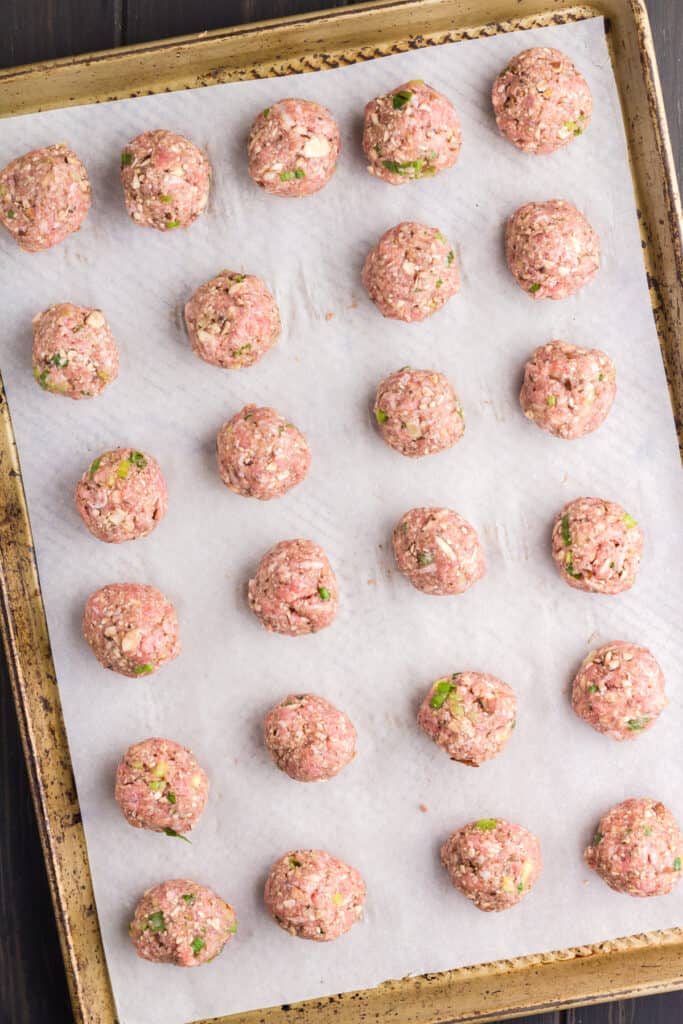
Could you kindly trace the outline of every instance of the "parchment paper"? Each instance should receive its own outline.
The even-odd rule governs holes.
[[[590,942],[680,923],[683,892],[643,902],[615,894],[582,865],[581,852],[602,812],[629,795],[655,795],[683,820],[680,774],[681,702],[679,672],[681,478],[670,406],[647,293],[622,123],[600,19],[577,24],[422,50],[324,74],[223,86],[23,117],[2,123],[0,162],[36,146],[65,140],[83,157],[92,179],[95,205],[81,233],[46,255],[25,255],[2,237],[3,370],[14,420],[109,968],[122,1024],[168,1024],[374,985],[385,979]],[[587,135],[553,157],[528,158],[498,136],[490,111],[489,84],[511,55],[530,45],[557,45],[573,57],[594,90],[595,114]],[[415,76],[451,95],[462,118],[464,143],[459,165],[436,178],[394,189],[367,176],[358,141],[365,100]],[[603,268],[593,285],[568,301],[531,303],[503,266],[503,221],[521,202],[558,196],[573,200],[603,238]],[[134,134],[159,125],[180,130],[208,149],[216,172],[210,209],[191,230],[165,236],[136,227],[124,212],[118,181],[119,152]],[[343,127],[344,153],[335,179],[322,193],[297,203],[266,196],[247,177],[244,138],[258,109],[291,94],[321,100]],[[516,402],[522,365],[533,348],[553,337],[603,347],[618,364],[619,395],[607,423],[593,436],[571,443],[553,439],[526,422]],[[221,372],[194,358],[182,328],[180,308],[194,288],[224,267],[261,274],[276,291],[286,330],[279,346],[253,369]],[[116,580],[146,581],[161,587],[178,606],[184,654],[152,678],[131,681],[100,669],[79,634],[82,603],[93,589]],[[411,326],[383,320],[359,286],[362,258],[384,230],[405,218],[438,225],[457,247],[462,292],[431,320]],[[335,944],[296,941],[273,924],[260,902],[270,862],[296,846],[323,846],[361,869],[369,886],[365,921]],[[151,735],[165,735],[191,746],[212,777],[211,798],[191,844],[127,827],[112,798],[114,766],[128,744]],[[671,706],[651,732],[623,746],[599,736],[571,714],[567,685],[587,650],[616,637],[650,645],[668,676]],[[166,878],[187,876],[210,885],[237,907],[239,934],[218,960],[196,972],[152,965],[136,959],[125,925],[143,889]],[[612,598],[577,593],[559,580],[548,553],[551,519],[565,501],[584,494],[616,499],[642,523],[647,537],[642,570],[632,592]],[[519,726],[503,756],[477,770],[453,764],[416,728],[415,713],[426,686],[440,675],[468,667],[498,674],[515,686],[520,702]],[[541,837],[546,869],[533,894],[510,913],[483,915],[451,888],[437,852],[448,832],[474,818],[498,815],[524,824]],[[311,537],[324,546],[338,574],[342,603],[337,623],[319,635],[293,640],[264,633],[245,605],[245,583],[263,553],[280,538]],[[100,399],[75,403],[41,392],[30,375],[31,316],[63,299],[104,308],[122,350],[122,377]],[[213,463],[218,426],[248,401],[274,405],[306,431],[314,453],[310,478],[284,499],[264,504],[233,495],[222,486]],[[171,499],[167,518],[150,538],[116,548],[88,535],[73,508],[73,485],[102,449],[130,444],[155,454],[167,478]],[[408,507],[431,503],[456,507],[479,529],[488,559],[488,576],[462,597],[438,599],[420,594],[392,569],[390,529]],[[380,442],[367,410],[376,382],[404,363],[446,371],[462,399],[468,429],[457,449],[418,461],[404,459]],[[298,785],[273,768],[259,738],[264,710],[291,690],[320,692],[348,711],[359,731],[359,757],[327,785]]]

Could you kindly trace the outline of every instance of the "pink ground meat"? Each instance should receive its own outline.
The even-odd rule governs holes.
[[[139,957],[157,963],[167,963],[182,967],[193,967],[206,963],[216,957],[237,931],[237,920],[234,909],[207,887],[187,879],[174,879],[162,883],[146,891],[136,906],[133,919],[129,926],[129,934]]]
[[[254,121],[248,141],[249,173],[255,182],[271,194],[286,197],[301,197],[315,193],[326,185],[334,173],[341,149],[341,138],[337,124],[329,111],[316,102],[291,98],[282,100],[263,110]]]
[[[450,101],[443,95],[422,81],[414,80],[368,102],[365,109],[362,146],[369,163],[368,170],[372,175],[392,184],[402,184],[408,181],[433,175],[457,163],[462,141],[459,119]]]
[[[669,893],[680,880],[683,864],[683,836],[673,815],[662,803],[648,798],[627,799],[611,809],[600,821],[591,843],[584,852],[584,860],[613,890],[636,897],[658,896]]]
[[[109,383],[117,378],[119,370],[119,355],[117,346],[103,313],[97,309],[63,303],[50,307],[33,318],[33,346],[32,361],[34,377],[43,390],[78,400],[93,397],[101,393]]]
[[[600,267],[600,240],[583,214],[570,203],[563,200],[551,200],[546,202],[532,202],[521,207],[508,219],[505,238],[506,259],[510,270],[520,287],[533,299],[547,298],[557,300],[570,296],[593,279]]]
[[[282,496],[306,478],[312,457],[305,437],[293,424],[271,408],[247,405],[221,427],[217,437],[217,454],[219,473],[225,485],[235,493],[265,501]]]
[[[373,411],[383,438],[388,445],[406,456],[419,457],[439,452],[454,446],[463,437],[465,426],[463,412],[457,396],[445,375],[431,370],[417,370],[406,367],[385,378],[378,386]]]
[[[120,173],[126,207],[130,216],[137,224],[163,231],[189,227],[201,214],[207,206],[211,177],[211,165],[205,153],[181,134],[159,129],[142,133],[128,143],[122,152]]]
[[[548,48],[533,48],[524,51],[514,57],[495,81],[492,91],[492,103],[498,127],[501,133],[521,150],[534,154],[549,154],[564,146],[583,133],[589,124],[592,110],[592,95],[586,80],[568,57],[559,50]]]
[[[356,752],[356,730],[348,716],[324,698],[311,694],[296,695],[290,694],[267,713],[264,723],[264,737],[266,746],[275,764],[294,780],[302,782],[315,782],[331,779],[354,759]]]
[[[278,925],[294,936],[315,941],[332,941],[347,932],[361,917],[366,894],[366,888],[362,877],[358,871],[323,850],[295,850],[284,855],[272,866],[265,885],[264,900],[266,906]]]
[[[132,448],[119,448],[102,454],[92,462],[76,486],[75,498],[77,511],[88,529],[95,537],[108,543],[119,543],[144,537],[156,527],[165,514],[167,506],[167,489],[159,465],[150,455]]]
[[[612,360],[601,350],[584,348],[562,341],[555,340],[536,349],[525,367],[523,384],[520,395],[520,403],[526,417],[542,429],[558,437],[569,439],[582,437],[598,428],[605,420],[612,406],[616,393],[616,371]]]
[[[248,583],[248,600],[252,611],[267,630],[289,636],[298,636],[316,632],[332,624],[338,609],[338,589],[335,575],[322,548],[309,539],[284,540],[268,551],[260,561],[255,576]]]
[[[49,249],[80,229],[91,205],[91,188],[85,167],[77,156],[63,143],[34,150],[15,159],[0,172],[0,221],[24,251],[35,252]]]
[[[137,677],[151,674],[167,662],[177,657],[181,649],[178,621],[174,607],[161,591],[152,586],[134,583],[119,583],[108,585],[91,594],[84,607],[83,635],[100,663],[105,667],[126,676]]]
[[[397,567],[415,588],[425,593],[435,595],[450,595],[462,593],[484,576],[486,570],[485,557],[475,530],[458,512],[444,508],[425,507],[412,509],[403,516],[393,531],[393,546]]]
[[[412,222],[403,222],[387,231],[367,256],[362,271],[362,281],[370,298],[385,317],[408,322],[420,321],[438,311],[459,289],[459,278],[454,249],[438,229]]]
[[[567,504],[555,519],[552,535],[552,554],[562,578],[571,586],[584,591],[606,594],[618,594],[631,588],[635,582],[641,559],[643,544],[643,535],[635,519],[618,504],[598,498],[587,497],[577,499]]]
[[[250,366],[257,362],[277,341],[281,331],[280,314],[275,300],[264,282],[258,277],[225,270],[197,289],[185,306],[184,314],[187,331],[195,354],[212,365],[232,369]]]
[[[122,757],[116,771],[115,798],[128,823],[134,827],[160,832],[185,833],[196,825],[207,801],[209,786],[208,778],[189,749],[173,741],[160,738],[150,738],[131,746]]]
[[[572,707],[576,714],[598,731],[616,740],[633,739],[652,726],[668,703],[665,691],[665,677],[655,658],[647,648],[623,641],[613,641],[590,653],[572,682]]]
[[[431,686],[419,710],[418,723],[427,735],[454,760],[475,767],[496,756],[506,745],[515,726],[517,710],[517,701],[513,689],[495,676],[483,673],[466,671],[453,674],[438,680]]]
[[[480,819],[454,832],[441,848],[441,860],[450,877],[452,884],[480,910],[487,912],[506,910],[520,902],[533,887],[542,871],[543,865],[539,841],[533,834],[521,826],[501,819]]]

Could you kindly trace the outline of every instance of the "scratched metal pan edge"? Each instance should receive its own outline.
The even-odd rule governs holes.
[[[555,0],[376,0],[356,6],[0,71],[0,117],[51,108],[237,80],[316,71],[425,46],[602,15],[607,19],[608,39],[625,122],[651,300],[667,375],[679,440],[683,442],[683,266],[681,208],[649,24],[642,0],[597,0],[587,5]],[[115,1024],[117,1018],[102,946],[83,831],[60,704],[13,429],[4,389],[0,383],[0,623],[76,1024]],[[295,1011],[297,1020],[324,1024],[384,1020],[412,1024],[484,1022],[565,1007],[661,992],[683,987],[683,928],[610,939],[595,945],[550,952],[385,983],[374,989],[224,1017],[193,1024],[282,1024]]]

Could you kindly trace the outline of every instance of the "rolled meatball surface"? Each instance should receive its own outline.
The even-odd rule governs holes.
[[[406,367],[385,378],[378,386],[373,411],[383,438],[388,445],[406,456],[419,457],[443,451],[455,445],[464,434],[465,425],[462,407],[457,396],[445,375],[431,370],[417,370]]]
[[[129,934],[139,957],[157,963],[167,963],[182,967],[194,967],[206,963],[216,957],[237,931],[237,919],[233,907],[207,887],[187,879],[172,879],[164,882],[146,891],[136,906],[133,918],[129,926]]]
[[[435,595],[450,595],[462,593],[485,575],[486,568],[484,553],[475,530],[460,514],[450,509],[433,507],[411,509],[400,519],[393,532],[393,546],[397,567],[415,588],[425,593]]]
[[[586,497],[576,499],[565,506],[556,517],[552,533],[552,556],[563,579],[571,586],[584,591],[614,595],[630,589],[635,582],[641,559],[643,544],[643,534],[635,519],[618,504],[600,498]]]
[[[515,56],[493,84],[492,101],[497,124],[502,135],[523,151],[534,154],[549,154],[566,145],[582,134],[589,124],[592,111],[592,95],[587,82],[567,55],[556,49],[539,47],[525,50]]]
[[[505,249],[508,266],[519,286],[533,299],[547,298],[557,300],[568,297],[590,282],[597,273],[600,265],[600,240],[583,214],[567,201],[555,199],[544,202],[532,202],[521,207],[508,219],[505,237]]]
[[[441,860],[450,877],[452,884],[480,910],[487,912],[506,910],[520,902],[533,887],[542,871],[543,865],[539,841],[533,834],[521,826],[504,820],[490,818],[473,822],[454,832],[441,848]]]
[[[211,177],[211,165],[204,151],[182,135],[161,129],[144,132],[130,141],[122,151],[120,175],[126,207],[130,216],[137,224],[163,231],[188,227],[203,213],[208,201]]]
[[[303,197],[317,192],[327,184],[334,173],[341,149],[341,139],[338,127],[330,111],[316,102],[291,98],[282,100],[263,110],[254,121],[248,141],[249,174],[257,184],[271,194],[284,197]]]
[[[388,230],[366,257],[362,272],[362,281],[370,298],[385,317],[406,322],[421,321],[438,311],[459,289],[459,278],[454,249],[438,229],[413,222],[403,222]]]
[[[584,661],[573,682],[572,691],[572,707],[576,714],[599,732],[618,740],[633,739],[652,726],[667,705],[664,674],[651,652],[645,647],[622,641],[613,641],[590,653]]]
[[[335,776],[355,758],[357,733],[349,717],[324,698],[313,694],[290,694],[267,713],[264,723],[265,744],[275,764],[295,781],[314,782],[328,780]]]
[[[525,366],[523,383],[520,395],[520,403],[525,416],[538,427],[558,437],[569,439],[582,437],[598,428],[605,420],[612,406],[616,393],[616,370],[610,357],[600,350],[583,348],[560,340],[554,340],[536,349]]]
[[[209,784],[207,776],[196,760],[191,750],[171,740],[160,738],[150,738],[133,745],[124,753],[116,771],[115,798],[128,823],[134,827],[173,835],[190,831],[197,823],[203,811],[208,796]]]
[[[248,585],[248,600],[252,611],[267,630],[289,636],[298,636],[316,632],[330,625],[335,618],[338,606],[338,591],[336,578],[323,549],[309,539],[294,539],[280,542],[264,555]]]
[[[217,437],[217,454],[219,473],[226,486],[235,493],[265,501],[282,496],[306,478],[312,457],[306,438],[296,426],[271,408],[247,405],[221,427]]]
[[[117,583],[107,585],[90,595],[85,605],[83,621],[83,634],[99,662],[105,667],[125,676],[135,677],[152,674],[163,665],[179,655],[181,648],[178,620],[174,607],[162,592],[153,586],[134,583]]]
[[[457,162],[462,142],[460,123],[454,108],[448,99],[423,81],[412,80],[386,94],[372,100],[365,106],[362,146],[368,161],[368,171],[376,177],[393,184],[402,184],[408,181],[434,175]]]
[[[102,454],[93,461],[76,486],[75,498],[77,510],[89,531],[98,539],[110,543],[119,543],[144,537],[156,527],[165,514],[167,506],[167,488],[158,463],[149,455],[133,448],[119,448]]]
[[[32,362],[34,376],[40,387],[47,391],[77,400],[94,397],[102,392],[110,382],[117,378],[119,370],[119,355],[117,346],[105,317],[99,309],[78,306],[71,303],[62,303],[50,307],[33,318],[33,341]]]
[[[683,866],[683,836],[673,815],[661,802],[646,798],[631,798],[613,807],[600,821],[591,843],[584,852],[585,862],[614,890],[635,897],[659,896],[669,893],[680,879]]]
[[[23,250],[30,252],[46,250],[63,241],[71,234],[79,230],[91,206],[91,188],[85,167],[73,151],[63,144],[57,144],[48,147],[31,151],[10,162],[0,173],[0,221]]]
[[[454,760],[475,768],[500,753],[508,741],[515,726],[517,710],[517,701],[513,689],[495,676],[484,673],[465,671],[441,678],[432,685],[419,710],[418,723],[426,734]]]
[[[231,369],[247,367],[259,361],[276,342],[281,332],[280,314],[274,298],[264,282],[258,277],[225,270],[198,288],[184,307],[184,316],[188,334],[194,353],[210,365]]]
[[[365,882],[357,870],[323,850],[295,850],[284,855],[272,866],[265,885],[264,900],[266,906],[278,925],[295,937],[316,941],[332,941],[347,932],[361,917],[366,894]]]

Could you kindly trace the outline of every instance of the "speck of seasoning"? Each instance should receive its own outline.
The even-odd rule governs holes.
[[[419,810],[423,813],[427,813],[428,811],[428,807],[426,804],[422,803],[419,806]]]

